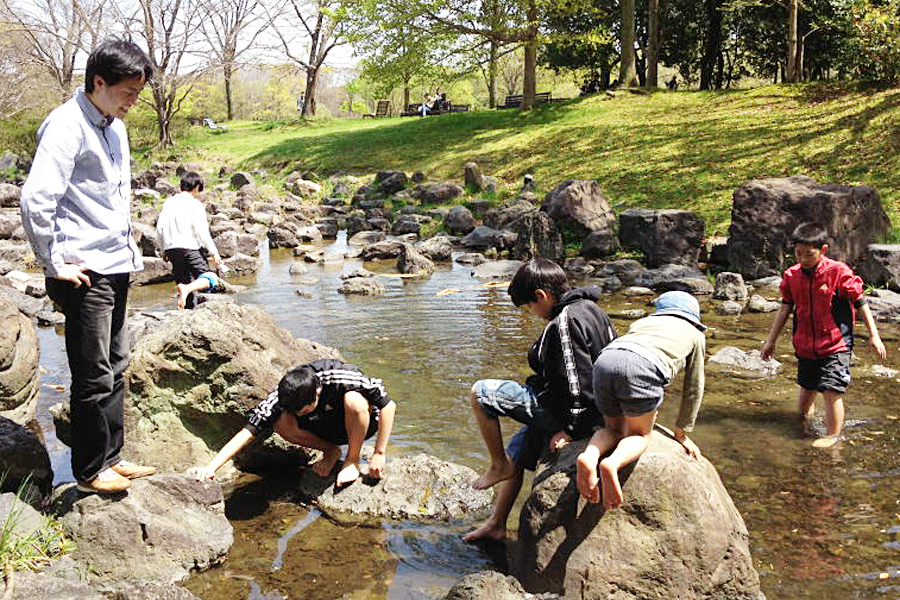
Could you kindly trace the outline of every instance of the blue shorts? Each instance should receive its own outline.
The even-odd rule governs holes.
[[[562,429],[550,413],[538,404],[537,397],[532,387],[509,380],[486,379],[477,381],[473,387],[478,403],[489,416],[496,418],[502,416],[511,418],[525,425],[511,439],[506,450],[508,456],[518,465],[526,469],[534,470],[545,445],[549,442],[549,437]]]

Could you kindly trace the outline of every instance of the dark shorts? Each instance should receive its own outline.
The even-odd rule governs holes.
[[[798,364],[797,383],[804,389],[822,392],[828,390],[843,394],[847,389],[851,379],[850,372],[850,365],[851,351],[844,351],[818,359],[811,359],[798,357]]]
[[[511,439],[506,450],[509,457],[519,466],[530,470],[534,470],[546,443],[551,435],[562,429],[553,416],[538,403],[536,394],[530,386],[509,380],[487,379],[477,381],[473,387],[476,398],[485,413],[495,418],[502,416],[511,418],[525,425]]]
[[[665,379],[656,366],[645,357],[625,349],[613,348],[602,351],[592,369],[598,409],[604,417],[638,416],[657,410],[662,403],[664,395]]]
[[[296,418],[298,428],[309,432],[324,440],[337,445],[344,445],[349,442],[344,417],[344,411],[335,410],[318,413],[314,413]],[[371,438],[378,430],[380,411],[373,407],[370,413],[370,423],[365,435],[365,439]]]

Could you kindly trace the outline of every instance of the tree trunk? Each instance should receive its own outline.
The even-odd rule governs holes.
[[[722,17],[720,9],[720,0],[705,0],[707,23],[707,35],[704,46],[704,51],[701,63],[700,90],[708,90],[713,88],[717,60],[721,51]]]
[[[649,89],[658,87],[658,66],[659,44],[659,0],[648,0],[648,31],[647,70],[646,85]]]
[[[788,13],[787,55],[786,68],[786,83],[795,83],[799,81],[799,65],[797,64],[798,52],[798,28],[799,0],[789,0]]]
[[[315,66],[307,70],[306,87],[303,107],[302,116],[315,116],[316,112],[316,104],[315,97],[317,81],[317,78],[319,67]]]
[[[409,81],[404,82],[403,93],[403,110],[405,111],[408,106],[409,106],[410,102],[410,94]]]
[[[620,61],[619,84],[620,87],[629,87],[635,85],[637,77],[635,63],[635,0],[621,0],[621,19],[620,42],[621,57]]]
[[[537,40],[537,32],[538,14],[536,0],[529,0],[526,15],[528,21],[527,26],[526,39],[524,47],[523,102],[521,106],[521,110],[530,110],[534,106],[536,90]]]
[[[223,67],[223,71],[227,112],[227,120],[230,121],[234,119],[232,92],[232,65],[227,63]]]
[[[494,109],[496,106],[496,96],[497,78],[499,47],[499,42],[494,39],[490,39],[490,51],[488,69],[488,80],[489,108]]]

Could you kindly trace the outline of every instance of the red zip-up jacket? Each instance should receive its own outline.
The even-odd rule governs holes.
[[[852,350],[853,344],[852,332],[856,309],[867,303],[863,294],[863,281],[845,263],[822,256],[815,268],[809,273],[797,264],[785,271],[780,286],[783,302],[793,306],[793,343],[797,357],[817,359],[843,351]]]

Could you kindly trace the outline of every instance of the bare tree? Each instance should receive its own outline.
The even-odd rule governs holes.
[[[311,116],[316,114],[316,90],[319,73],[329,53],[336,47],[353,41],[355,29],[348,13],[352,0],[284,0],[268,13],[284,54],[306,73],[306,88],[301,112],[302,116]]]
[[[29,78],[28,65],[21,64],[22,51],[20,47],[22,36],[11,32],[8,26],[0,25],[0,119],[5,119],[13,116],[28,107],[24,104],[25,92],[29,87],[25,84]]]
[[[28,42],[28,57],[31,62],[47,70],[53,78],[63,99],[71,94],[76,63],[81,54],[88,54],[104,34],[102,25],[109,2],[105,0],[0,0],[0,19],[6,22],[11,33],[21,34]]]
[[[234,72],[239,68],[242,57],[255,47],[257,39],[270,24],[265,14],[260,0],[202,0],[203,14],[200,26],[212,53],[212,63],[221,67],[224,80],[227,115],[228,120],[232,120],[234,116],[232,85]]]
[[[149,85],[152,97],[150,105],[156,113],[160,146],[173,145],[171,126],[174,117],[180,110],[183,102],[204,70],[205,65],[200,61],[203,38],[198,21],[202,18],[201,3],[197,0],[137,0],[134,12],[130,14],[120,14],[126,33],[143,41],[154,70],[154,75]]]
[[[635,24],[636,20],[635,9],[635,0],[621,0],[620,6],[621,10],[620,47],[621,54],[620,63],[619,86],[628,87],[636,85],[637,79],[635,53]]]

